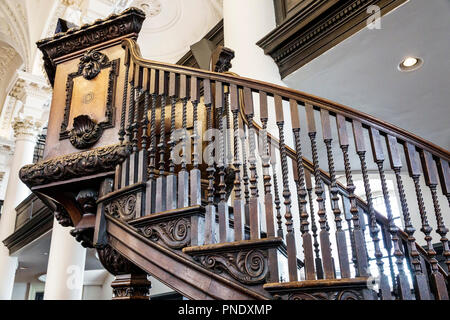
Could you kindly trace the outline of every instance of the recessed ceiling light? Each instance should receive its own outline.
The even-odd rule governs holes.
[[[22,270],[27,270],[28,268],[29,267],[20,266],[19,269]]]
[[[44,252],[43,255],[48,255],[48,252]]]
[[[411,71],[416,70],[421,67],[422,63],[423,65],[423,60],[417,57],[413,57],[409,56],[409,57],[404,58],[401,62],[398,67],[400,71]]]

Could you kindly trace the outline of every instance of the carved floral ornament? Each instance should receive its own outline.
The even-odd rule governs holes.
[[[20,179],[27,185],[31,187],[48,183],[65,180],[73,178],[86,176],[92,174],[110,171],[114,170],[117,164],[122,163],[130,153],[130,144],[117,144],[86,151],[62,156],[33,164],[27,165],[21,168],[19,174]]]

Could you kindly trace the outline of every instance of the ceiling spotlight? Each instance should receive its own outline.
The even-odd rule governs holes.
[[[27,270],[28,268],[29,267],[20,266],[19,269],[22,270]]]
[[[43,255],[48,255],[48,252],[44,252]]]
[[[400,71],[410,71],[417,70],[423,64],[423,60],[419,58],[415,57],[406,57],[406,58],[402,60],[398,67]]]

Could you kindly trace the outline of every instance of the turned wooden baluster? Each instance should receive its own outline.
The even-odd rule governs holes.
[[[205,244],[211,244],[215,242],[216,216],[216,209],[214,203],[215,188],[214,187],[214,179],[215,173],[214,158],[213,154],[209,154],[205,160],[208,166],[207,169],[208,177],[207,200],[207,205],[205,209]],[[214,116],[214,111],[212,107],[212,100],[211,83],[209,79],[205,79],[203,82],[204,90],[204,103],[206,108],[207,116],[207,129],[209,133],[211,133]]]
[[[288,265],[289,281],[297,281],[298,277],[297,272],[297,260],[296,255],[295,232],[293,226],[293,219],[291,209],[291,193],[289,189],[289,175],[286,150],[284,134],[284,118],[282,97],[276,94],[274,97],[276,116],[276,121],[279,131],[279,146],[281,161],[283,188],[283,194],[285,207],[286,241],[288,257]]]
[[[352,227],[352,218],[353,218],[352,214],[350,210],[351,209],[350,200],[346,195],[341,195],[343,211],[346,222],[347,222],[348,234],[350,241],[352,253],[352,259],[353,265],[355,269],[355,274],[358,274],[356,255],[355,241],[353,232]]]
[[[273,211],[273,196],[271,192],[270,158],[270,153],[268,143],[267,125],[268,119],[267,94],[262,91],[259,92],[260,100],[260,118],[262,125],[262,130],[260,134],[262,135],[262,166],[264,186],[264,201],[265,207],[266,229],[267,237],[271,237],[275,236],[275,229]]]
[[[141,124],[142,128],[141,145],[141,149],[139,152],[139,162],[138,181],[143,182],[148,182],[148,171],[147,167],[148,163],[148,153],[147,146],[149,137],[148,132],[149,119],[148,115],[150,104],[149,84],[150,78],[150,71],[147,67],[143,69],[142,84],[142,88],[144,95],[144,103],[143,114]],[[142,215],[144,215],[152,209],[149,203],[147,203],[147,193],[149,190],[145,189],[145,197],[143,200],[144,205],[143,206]]]
[[[398,229],[393,220],[392,210],[390,200],[383,164],[384,164],[385,156],[382,147],[382,143],[379,131],[373,128],[370,128],[369,132],[372,149],[373,157],[374,160],[377,165],[381,182],[382,191],[384,199],[388,222],[388,230],[391,235],[394,247],[394,256],[395,254],[398,273],[397,281],[399,295],[402,299],[407,300],[411,299],[410,287],[403,268],[403,254],[400,248],[400,244],[398,234]],[[396,145],[391,148],[388,146],[391,162],[397,162],[399,156],[396,151]]]
[[[332,150],[332,138],[330,120],[330,116],[328,110],[322,109],[320,112],[321,117],[322,131],[324,142],[326,146],[330,178],[331,207],[335,216],[336,234],[336,241],[338,252],[341,276],[343,278],[350,278],[350,267],[348,257],[347,245],[345,233],[342,229],[342,224],[341,211],[339,207],[339,202],[338,189],[336,179],[333,155]]]
[[[250,198],[249,183],[248,169],[247,160],[247,139],[246,134],[247,128],[243,123],[242,129],[240,132],[241,145],[242,151],[242,166],[243,174],[242,172],[244,187],[244,192],[245,204],[244,202],[245,217],[244,221],[248,224],[249,220],[249,202]]]
[[[450,167],[449,162],[439,158],[436,162],[437,164],[438,171],[441,184],[442,191],[443,193],[447,198],[449,206],[450,206]]]
[[[419,259],[419,254],[416,247],[414,233],[415,233],[415,229],[412,224],[405,192],[401,175],[402,162],[400,153],[398,147],[397,139],[390,135],[386,136],[390,160],[392,169],[395,173],[404,222],[404,230],[408,236],[408,244],[413,272],[414,284],[417,298],[421,300],[426,300],[430,299],[427,280]],[[405,149],[408,167],[413,180],[417,179],[412,176],[420,177],[419,164],[417,161],[415,151],[414,153],[410,153]],[[418,197],[419,209],[421,215],[425,214],[425,208],[422,201],[419,199],[421,195]],[[407,300],[410,296],[403,296],[406,290],[400,290],[401,298]]]
[[[134,70],[134,92],[132,95],[134,100],[133,103],[133,112],[132,135],[132,153],[130,157],[130,184],[138,183],[139,158],[138,151],[139,153],[138,146],[139,120],[139,105],[138,100],[136,96],[142,88],[142,82],[143,70],[137,65],[135,65]]]
[[[148,213],[156,213],[156,108],[158,92],[159,80],[158,71],[154,69],[150,70],[149,92],[152,101],[151,106],[151,111],[150,130],[149,134],[150,138],[150,142],[148,152],[149,161],[148,168],[149,176],[148,176],[146,196],[146,207]]]
[[[169,76],[169,96],[171,104],[171,122],[170,131],[169,150],[170,154],[169,161],[169,173],[167,177],[167,195],[166,202],[167,210],[176,209],[177,207],[177,177],[175,173],[175,165],[174,161],[175,155],[174,150],[176,142],[174,137],[175,127],[176,107],[178,88],[178,84],[177,77],[175,73],[171,72]]]
[[[297,100],[290,99],[289,103],[290,107],[291,121],[294,138],[296,157],[294,164],[294,176],[297,176],[296,180],[297,188],[297,195],[299,206],[300,228],[302,239],[302,243],[304,254],[305,274],[306,280],[315,280],[314,264],[314,260],[312,238],[309,229],[308,214],[306,209],[307,199],[306,201],[307,193],[305,183],[305,175],[304,171],[302,149],[300,137],[300,121]]]
[[[225,147],[224,138],[225,133],[223,126],[223,118],[225,106],[224,103],[224,88],[222,82],[216,81],[215,84],[215,108],[217,112],[218,128],[219,134],[217,147],[218,158],[217,156],[218,166],[219,182],[218,186],[219,190],[219,197],[220,199],[218,204],[219,226],[219,240],[221,243],[229,241],[228,237],[229,225],[229,216],[228,205],[226,199],[225,170],[225,156],[224,152]]]
[[[130,65],[129,52],[127,49],[125,52],[125,59],[124,63],[125,67],[124,86],[122,100],[121,118],[120,119],[119,139],[120,143],[123,144],[125,136],[125,125],[126,115],[127,99],[128,89],[129,75]],[[114,182],[115,180],[114,190],[120,189],[124,183],[123,179],[122,174],[126,169],[122,167],[126,164],[124,163],[116,166],[116,172]]]
[[[416,240],[414,236],[415,229],[412,224],[405,192],[401,175],[402,163],[401,157],[396,138],[390,135],[386,135],[386,139],[389,153],[389,159],[391,163],[391,167],[395,174],[402,212],[403,216],[403,220],[405,225],[404,229],[408,237],[408,246],[410,253],[410,258],[412,266],[414,279],[414,286],[417,298],[423,300],[430,300],[430,295],[428,287],[428,281],[425,273],[421,265],[418,252],[416,246]],[[409,297],[402,297],[402,299],[406,299]]]
[[[165,170],[165,159],[166,145],[165,122],[166,118],[165,116],[166,102],[168,90],[168,74],[161,70],[159,73],[159,96],[161,97],[160,116],[160,138],[158,146],[159,152],[159,174],[156,180],[156,198],[155,207],[156,212],[161,212],[167,210],[167,180]]]
[[[365,147],[363,130],[361,122],[353,119],[353,129],[356,151],[360,160],[364,186],[369,216],[369,228],[371,237],[374,245],[376,262],[379,272],[379,291],[381,299],[386,300],[391,300],[392,297],[388,279],[384,273],[383,260],[382,262],[383,255],[381,251],[379,233],[380,229],[377,224],[375,211],[373,206],[371,189],[368,174],[366,160],[366,147]]]
[[[318,204],[318,211],[320,230],[319,235],[324,273],[326,279],[331,279],[335,278],[334,269],[334,264],[332,258],[331,251],[330,238],[327,229],[327,220],[325,208],[323,184],[320,171],[316,139],[316,129],[313,106],[309,104],[305,105],[306,110],[308,130],[308,134],[310,139],[313,159],[315,182],[315,193],[317,197],[316,200]]]
[[[422,150],[420,154],[421,156],[423,172],[424,172],[425,181],[431,192],[432,199],[434,208],[437,226],[436,232],[441,236],[440,240],[443,246],[443,255],[445,258],[445,262],[447,266],[448,272],[450,272],[450,251],[447,237],[448,229],[445,225],[440,206],[437,195],[437,187],[438,183],[437,170],[436,165],[430,153]]]
[[[320,255],[320,248],[317,231],[318,230],[317,225],[315,219],[314,207],[313,198],[313,189],[311,177],[311,173],[309,170],[305,170],[305,175],[306,187],[308,195],[308,200],[310,208],[311,224],[311,228],[313,235],[313,243],[315,255],[315,267],[317,279],[323,279],[324,277],[322,262]]]
[[[241,161],[239,155],[239,131],[242,127],[242,123],[239,117],[239,95],[237,87],[235,84],[231,84],[230,89],[230,99],[231,109],[233,116],[233,122],[234,138],[233,142],[234,146],[234,171],[235,175],[234,186],[235,198],[233,203],[234,223],[234,241],[245,240],[245,215],[244,202],[242,198],[241,185],[241,175],[240,171]]]
[[[369,276],[367,253],[366,255],[366,247],[363,230],[361,224],[358,208],[356,202],[356,197],[354,193],[355,188],[352,177],[351,169],[348,152],[349,144],[346,121],[344,116],[337,114],[336,118],[338,130],[339,141],[343,156],[347,185],[347,189],[349,193],[350,207],[350,211],[352,215],[353,225],[353,237],[355,245],[357,276]]]
[[[198,78],[192,75],[190,88],[191,95],[190,99],[193,106],[193,133],[192,137],[193,141],[193,154],[192,152],[193,167],[190,172],[190,205],[201,205],[201,173],[199,169],[199,153],[198,112],[198,106],[200,99],[200,84]]]
[[[253,126],[253,119],[254,113],[252,93],[250,88],[244,88],[244,95],[245,113],[248,123],[249,150],[249,154],[248,158],[250,174],[250,188],[249,213],[250,239],[260,239],[260,219],[259,214],[258,191],[257,183],[258,179],[256,165],[256,158],[255,153],[256,147],[255,138],[255,134]]]
[[[187,141],[188,143],[187,134],[188,136],[187,127],[187,103],[189,99],[189,83],[186,75],[180,74],[180,93],[179,95],[182,102],[182,143],[182,149],[181,168],[178,174],[178,208],[183,208],[189,206],[189,174],[187,170],[187,158],[190,153],[191,152],[187,152]]]
[[[279,195],[278,182],[276,164],[276,157],[275,146],[272,145],[272,142],[270,138],[268,141],[269,145],[270,157],[270,164],[272,168],[272,175],[274,191],[274,201],[276,210],[277,228],[277,236],[283,238],[282,220],[280,203],[281,203]]]
[[[126,141],[132,144],[133,136],[133,120],[134,116],[135,96],[134,77],[135,64],[131,63],[130,77],[129,81],[130,89],[130,95],[128,105],[128,112],[127,117],[128,123],[126,129]],[[122,187],[128,186],[130,183],[130,177],[131,173],[130,171],[131,163],[133,163],[131,154],[124,162],[122,168]]]
[[[438,263],[436,259],[436,253],[433,247],[432,236],[431,237],[432,228],[429,224],[422,192],[420,184],[420,179],[421,173],[420,166],[420,162],[414,146],[407,142],[404,146],[408,168],[409,174],[413,180],[421,219],[421,231],[425,236],[424,238],[427,244],[427,253],[431,267],[431,285],[436,299],[441,300],[449,300],[448,292],[443,275],[439,272]],[[427,165],[428,163],[423,164]]]

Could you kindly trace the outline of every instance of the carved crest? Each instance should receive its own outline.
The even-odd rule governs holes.
[[[94,79],[100,72],[102,67],[106,65],[109,61],[108,57],[104,54],[94,50],[88,50],[80,59],[78,73],[83,75],[84,78],[88,80]]]

